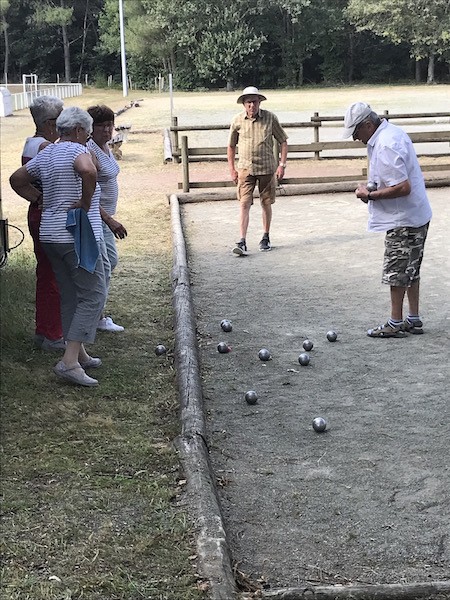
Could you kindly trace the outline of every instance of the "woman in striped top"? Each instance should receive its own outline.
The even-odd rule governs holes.
[[[103,253],[107,264],[105,268],[107,291],[109,291],[110,275],[118,264],[118,254],[116,244],[116,239],[123,239],[128,235],[124,226],[113,217],[117,211],[118,193],[118,185],[117,178],[120,168],[110,149],[109,145],[114,129],[114,111],[105,105],[90,106],[87,110],[93,119],[93,130],[91,138],[87,143],[87,147],[96,158],[98,171],[97,178],[101,190],[100,201],[100,209],[103,225],[104,248]],[[110,316],[103,313],[97,327],[99,331],[119,332],[123,331],[124,327],[115,323]]]
[[[99,367],[102,360],[88,355],[83,344],[95,341],[96,328],[106,297],[104,268],[98,246],[103,238],[99,206],[100,190],[97,181],[97,171],[86,144],[92,129],[92,119],[86,111],[76,107],[71,107],[62,111],[55,124],[61,140],[56,144],[50,144],[35,157],[11,176],[10,183],[16,193],[33,203],[42,201],[43,208],[40,229],[40,241],[51,263],[57,280],[61,298],[61,317],[66,348],[62,359],[54,368],[55,373],[60,377],[76,384],[94,387],[99,382],[86,374],[85,369]],[[73,234],[66,227],[68,210],[78,207],[85,211],[92,231],[90,233],[98,255],[92,272],[81,267]],[[42,194],[32,183],[39,179],[42,184]],[[81,244],[90,244],[89,239],[81,235]]]

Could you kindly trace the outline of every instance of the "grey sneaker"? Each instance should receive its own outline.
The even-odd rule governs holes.
[[[59,377],[74,384],[89,387],[93,387],[98,385],[98,381],[95,379],[88,376],[82,368],[78,362],[74,367],[67,367],[61,360],[53,369],[54,373]]]
[[[45,337],[44,337],[41,344],[40,343],[40,347],[43,351],[52,352],[58,352],[65,351],[66,347],[66,344],[63,338],[55,340],[51,340]]]
[[[405,332],[410,333],[415,335],[419,334],[423,334],[423,324],[421,320],[418,320],[414,322],[409,321],[408,318],[404,320],[402,327]]]
[[[269,251],[271,250],[271,246],[269,237],[268,236],[264,236],[261,241],[259,245],[259,250],[262,251]]]
[[[237,255],[241,256],[245,256],[248,255],[247,247],[245,242],[243,241],[239,241],[241,242],[237,242],[232,252]]]

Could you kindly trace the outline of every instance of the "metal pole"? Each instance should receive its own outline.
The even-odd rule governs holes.
[[[120,33],[121,55],[122,80],[123,90],[123,95],[125,98],[128,94],[128,82],[126,62],[125,42],[124,27],[124,19],[123,4],[123,0],[119,0],[119,15]]]

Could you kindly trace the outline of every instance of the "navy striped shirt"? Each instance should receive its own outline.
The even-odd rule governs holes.
[[[73,204],[79,201],[82,195],[82,179],[73,166],[77,157],[84,153],[90,153],[84,145],[72,142],[60,142],[46,147],[24,166],[31,176],[40,179],[43,189],[43,205],[40,229],[40,241],[47,243],[73,243],[73,235],[66,228],[67,212]],[[88,215],[96,240],[103,239],[102,224],[99,208],[100,194],[100,188],[97,182]]]

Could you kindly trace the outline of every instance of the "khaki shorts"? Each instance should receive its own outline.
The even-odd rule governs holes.
[[[409,287],[415,282],[420,280],[420,268],[424,251],[424,246],[428,231],[429,223],[425,225],[417,228],[409,227],[402,227],[389,230],[386,232],[384,261],[383,268],[382,283],[398,287]]]
[[[250,175],[247,170],[239,170],[238,174],[237,197],[240,202],[247,203],[251,205],[253,204],[253,193],[257,183],[259,192],[261,204],[272,204],[275,202],[276,184],[276,179],[275,175]]]

